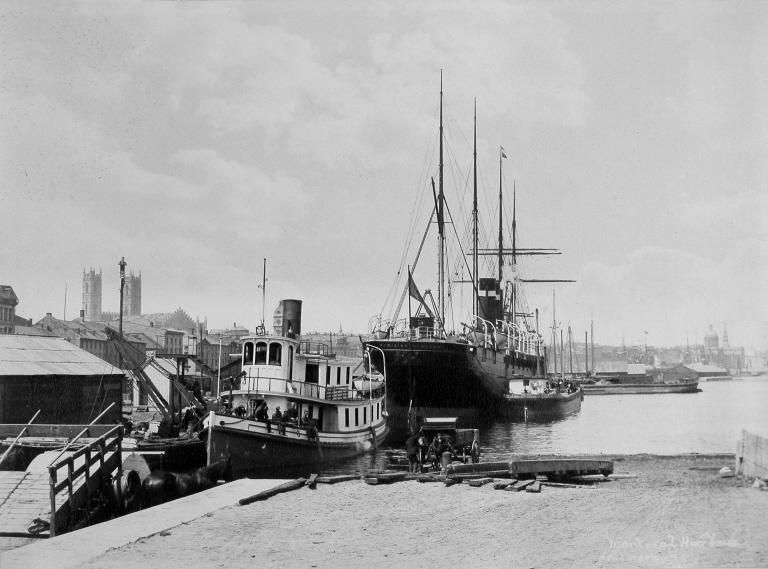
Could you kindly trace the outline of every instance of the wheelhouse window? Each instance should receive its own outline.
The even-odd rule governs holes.
[[[346,384],[349,385],[350,381],[350,369],[348,366],[346,369]]]
[[[342,368],[338,367],[336,369],[337,372],[336,376],[336,384],[340,386],[341,369]]]
[[[348,427],[349,427],[350,423],[350,412],[349,408],[345,408],[345,426]]]
[[[274,342],[269,345],[269,359],[268,364],[277,366],[281,365],[282,344]]]
[[[367,407],[365,408],[363,408],[363,423],[364,425],[367,424]]]
[[[253,342],[245,342],[244,346],[243,357],[243,365],[253,365],[254,350],[254,346]]]
[[[355,426],[358,426],[359,424],[359,408],[355,408]]]
[[[326,385],[329,385],[330,383],[331,367],[332,366],[328,365],[326,367]]]
[[[266,364],[267,358],[267,346],[266,342],[259,342],[255,344],[255,358],[254,363],[257,365],[262,365]]]

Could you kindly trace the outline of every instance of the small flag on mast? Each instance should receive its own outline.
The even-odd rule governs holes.
[[[421,308],[423,307],[424,309],[430,317],[434,317],[431,311],[427,305],[416,284],[409,269],[408,276],[408,285],[409,295],[414,299],[419,302]],[[417,309],[417,314],[419,311]]]
[[[507,157],[507,156],[503,147],[504,146],[500,146],[501,156],[501,157],[506,159]]]

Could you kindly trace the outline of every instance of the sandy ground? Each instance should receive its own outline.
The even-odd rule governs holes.
[[[668,458],[633,456],[615,462],[615,472],[637,475],[580,489],[543,487],[541,494],[498,491],[488,485],[478,488],[411,481],[375,486],[356,481],[297,490],[246,506],[228,507],[91,559],[83,568],[190,567],[273,567],[288,568],[433,567],[438,566],[497,567],[768,567],[768,492],[753,489],[738,479],[720,479],[716,469],[733,461],[725,458],[701,457]]]

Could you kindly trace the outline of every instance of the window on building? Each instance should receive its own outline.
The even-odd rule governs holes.
[[[273,365],[277,366],[281,365],[282,344],[274,342],[269,345],[269,365]]]
[[[267,358],[267,346],[266,342],[259,342],[255,344],[255,356],[254,363],[257,365],[262,365],[266,364]]]

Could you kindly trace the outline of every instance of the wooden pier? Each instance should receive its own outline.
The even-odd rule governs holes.
[[[89,521],[92,500],[98,496],[111,497],[113,479],[121,480],[122,472],[122,458],[121,453],[122,427],[113,427],[94,440],[84,441],[82,447],[73,451],[47,451],[37,456],[25,471],[0,471],[0,537],[52,537],[71,528],[76,524]]]

